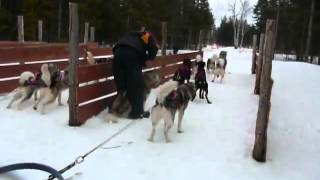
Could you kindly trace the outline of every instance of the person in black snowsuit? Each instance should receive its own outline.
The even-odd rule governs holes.
[[[114,79],[118,93],[119,92],[127,91],[127,96],[132,107],[131,113],[129,114],[129,118],[134,119],[140,118],[143,116],[148,116],[149,112],[144,112],[143,104],[144,106],[143,97],[144,84],[143,79],[142,68],[146,65],[147,61],[153,60],[156,56],[158,50],[158,46],[155,39],[151,33],[144,30],[143,31],[135,32],[130,33],[121,38],[116,44],[113,49],[114,58],[113,63],[113,69]]]

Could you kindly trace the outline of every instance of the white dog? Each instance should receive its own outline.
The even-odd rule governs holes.
[[[214,82],[215,78],[219,78],[220,76],[220,83],[222,83],[225,73],[225,69],[226,63],[225,59],[221,58],[219,58],[218,61],[215,62],[215,68],[213,72],[213,78],[212,82]]]
[[[208,73],[212,73],[213,74],[215,67],[216,62],[220,59],[219,58],[217,54],[215,54],[210,58],[208,59],[207,64],[207,71]]]
[[[33,72],[28,71],[21,73],[19,80],[19,86],[13,91],[14,93],[13,98],[10,102],[7,107],[8,109],[11,108],[14,102],[20,100],[17,106],[18,110],[21,110],[21,104],[27,100],[30,99],[32,95],[36,92],[39,87],[43,85],[49,85],[50,87],[51,81],[51,77],[50,72],[48,66],[48,64],[43,64],[41,67],[41,75],[40,77],[36,77]],[[40,83],[35,83],[35,82],[39,82]]]

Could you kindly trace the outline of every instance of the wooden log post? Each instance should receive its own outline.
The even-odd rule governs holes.
[[[251,70],[251,74],[255,74],[256,70],[256,48],[257,40],[257,36],[255,33],[253,36],[252,50],[253,48],[252,53],[252,63]]]
[[[23,16],[20,15],[16,18],[18,18],[18,42],[23,43],[24,43],[24,21]]]
[[[81,125],[77,118],[77,109],[76,100],[78,79],[77,78],[77,71],[79,56],[79,24],[78,9],[78,5],[75,3],[69,3],[69,48],[70,52],[69,69],[69,118],[69,125],[72,126],[77,126]]]
[[[198,46],[198,50],[201,51],[202,51],[203,39],[203,30],[200,30],[199,35]]]
[[[261,73],[263,61],[264,51],[263,53],[264,49],[264,45],[265,43],[264,38],[264,34],[262,34],[260,35],[259,50],[259,55],[257,60],[256,75],[256,79],[255,83],[254,94],[260,94],[260,85]]]
[[[95,42],[95,28],[96,27],[92,26],[90,28],[90,42]]]
[[[89,37],[89,22],[85,22],[85,26],[84,37],[84,43],[88,43]]]
[[[42,20],[38,20],[38,41],[41,42],[42,42],[43,36],[43,27],[42,29],[43,25],[43,21]]]
[[[161,49],[161,53],[162,55],[166,55],[167,38],[167,22],[162,22],[162,36]]]
[[[267,133],[271,103],[270,101],[273,82],[271,77],[272,65],[273,50],[274,46],[273,47],[274,36],[275,24],[274,20],[267,20],[265,38],[265,42],[263,62],[261,78],[260,94],[259,105],[257,116],[256,124],[255,137],[255,141],[253,151],[253,157],[256,161],[261,162],[266,162],[267,142]]]

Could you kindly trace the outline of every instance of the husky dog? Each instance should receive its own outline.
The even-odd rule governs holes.
[[[192,79],[194,79],[197,73],[198,67],[198,62],[199,62],[203,61],[202,56],[198,54],[196,57],[196,62],[195,60],[192,64],[192,76],[191,74]]]
[[[51,70],[51,82],[50,86],[43,87],[39,88],[39,98],[36,102],[34,106],[34,110],[37,110],[39,105],[41,106],[41,113],[44,114],[45,112],[45,106],[53,102],[58,98],[58,103],[60,106],[63,105],[61,101],[62,91],[67,88],[69,83],[68,78],[68,71],[67,69],[63,71],[59,70],[57,66],[53,64],[50,64],[49,66]]]
[[[215,68],[213,72],[213,77],[212,81],[213,83],[216,77],[219,78],[220,75],[220,83],[222,83],[225,73],[226,62],[225,59],[221,58],[219,58],[219,60],[215,62]]]
[[[214,54],[211,58],[208,59],[207,64],[207,72],[209,73],[213,73],[215,68],[215,64],[219,59],[218,55]]]
[[[30,99],[33,94],[41,87],[46,86],[50,86],[51,84],[51,73],[48,64],[43,64],[41,67],[40,73],[36,75],[33,73],[29,71],[24,72],[20,75],[19,84],[18,88],[17,88],[13,91],[14,93],[13,98],[10,102],[7,107],[8,109],[11,108],[14,102],[20,100],[17,106],[18,110],[21,110],[21,104],[27,100]]]
[[[173,80],[177,81],[181,84],[185,83],[186,80],[188,84],[189,80],[190,82],[191,71],[191,67],[192,63],[190,59],[185,59],[184,58],[183,63],[176,71],[173,77]]]
[[[96,62],[92,53],[86,48],[84,48],[85,53],[84,60],[86,60],[88,64],[92,65],[95,64],[96,64]]]
[[[109,113],[105,118],[107,122],[109,122],[118,123],[117,118],[128,118],[132,108],[130,103],[129,100],[126,95],[126,91],[122,92],[118,92],[110,107],[109,108]],[[160,83],[160,78],[159,71],[157,70],[151,70],[153,71],[148,71],[143,73],[144,81],[144,102],[145,102],[152,88],[155,88],[159,86],[161,82]],[[145,116],[147,116],[148,112]]]
[[[168,132],[173,125],[175,116],[177,109],[179,112],[178,123],[178,127],[177,132],[182,134],[181,126],[184,113],[187,107],[189,102],[195,97],[195,85],[192,83],[183,84],[179,85],[177,81],[168,81],[160,87],[160,90],[156,100],[156,104],[152,108],[151,112],[152,130],[150,136],[148,140],[153,141],[157,126],[161,119],[165,120],[164,121],[164,133],[165,139],[167,143],[171,141],[168,136]]]
[[[200,92],[199,93],[199,98],[202,99],[205,97],[207,101],[208,104],[211,104],[210,100],[208,98],[208,84],[206,78],[205,66],[205,62],[201,61],[199,62],[198,63],[198,68],[197,73],[195,77],[195,82],[196,92],[199,88]]]

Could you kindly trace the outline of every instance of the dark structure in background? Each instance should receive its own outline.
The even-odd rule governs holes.
[[[203,42],[207,42],[207,34],[214,29],[214,21],[213,16],[209,8],[208,0],[179,0],[175,1],[169,0],[103,0],[72,0],[70,1],[79,3],[79,13],[80,39],[83,39],[84,29],[84,23],[88,22],[95,27],[95,38],[97,42],[108,44],[114,44],[121,36],[130,31],[137,30],[143,25],[153,32],[157,38],[161,36],[161,22],[166,21],[168,29],[168,48],[175,46],[181,48],[185,48],[192,45],[196,47],[199,37],[200,30],[203,30],[205,35]],[[63,0],[46,1],[40,0],[0,0],[0,40],[16,40],[17,29],[16,27],[18,14],[23,15],[24,17],[25,41],[33,41],[37,40],[37,23],[40,18],[43,22],[43,42],[57,42],[61,41],[66,42],[68,39],[68,20],[69,10],[68,5],[69,1]],[[161,42],[161,37],[157,40]]]

